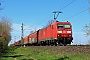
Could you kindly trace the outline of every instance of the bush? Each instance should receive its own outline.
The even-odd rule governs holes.
[[[7,49],[8,45],[9,41],[10,43],[11,38],[11,34],[10,33],[12,29],[11,26],[12,26],[11,23],[7,17],[1,17],[0,22],[0,55]]]

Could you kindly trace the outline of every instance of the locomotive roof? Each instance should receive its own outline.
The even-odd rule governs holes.
[[[41,30],[48,27],[49,26],[55,24],[71,24],[71,23],[67,21],[66,22],[62,22],[57,21],[53,22],[49,25],[41,29],[39,30]]]
[[[52,25],[55,24],[71,24],[71,23],[67,21],[68,22],[63,22],[55,21],[57,22],[53,22]]]

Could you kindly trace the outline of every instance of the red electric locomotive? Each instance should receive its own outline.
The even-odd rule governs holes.
[[[72,40],[73,40],[72,33],[72,24],[71,26],[70,22],[66,21],[68,22],[61,22],[55,21],[57,22],[54,22],[50,25],[47,27],[43,29],[39,30],[38,38],[38,42],[40,42],[43,46],[43,44],[54,45],[64,45],[71,44]]]

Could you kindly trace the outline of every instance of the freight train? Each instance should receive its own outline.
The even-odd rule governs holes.
[[[30,34],[27,36],[23,38],[23,45],[43,45],[41,46],[49,45],[53,45],[57,46],[58,45],[62,45],[66,46],[67,44],[71,44],[72,40],[73,40],[72,33],[72,27],[71,23],[67,21],[68,22],[62,22],[57,21],[53,22],[48,26],[44,28],[38,30],[31,34]],[[22,40],[18,40],[18,41],[11,45],[14,46],[18,46],[22,45]]]

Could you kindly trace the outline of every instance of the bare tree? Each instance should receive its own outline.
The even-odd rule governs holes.
[[[34,33],[34,31],[30,31],[30,34]]]
[[[85,24],[85,26],[83,26],[83,30],[85,34],[83,34],[87,37],[90,37],[90,22],[89,24]],[[89,38],[88,43],[90,46],[90,40]],[[90,4],[90,0],[88,0],[89,5]],[[90,6],[89,8],[89,13],[90,11]]]
[[[90,4],[90,0],[88,0],[89,5]],[[90,6],[89,8],[89,13],[90,11]]]
[[[1,6],[3,1],[0,1],[0,10],[3,10],[5,8]]]
[[[89,38],[87,46],[88,45],[90,45],[90,40]]]
[[[46,25],[46,27],[52,24],[53,21],[54,23],[54,20],[49,20]]]
[[[83,25],[83,31],[85,32],[85,36],[90,36],[90,23],[87,25],[86,23],[84,27]]]
[[[89,24],[85,24],[85,26],[83,26],[83,32],[86,34],[83,34],[87,37],[90,37],[90,22]],[[88,43],[90,46],[90,40],[89,38]]]
[[[10,33],[12,29],[11,25],[12,27],[12,23],[9,21],[11,20],[6,17],[1,17],[0,24],[1,31],[0,29],[2,36],[10,35]]]

